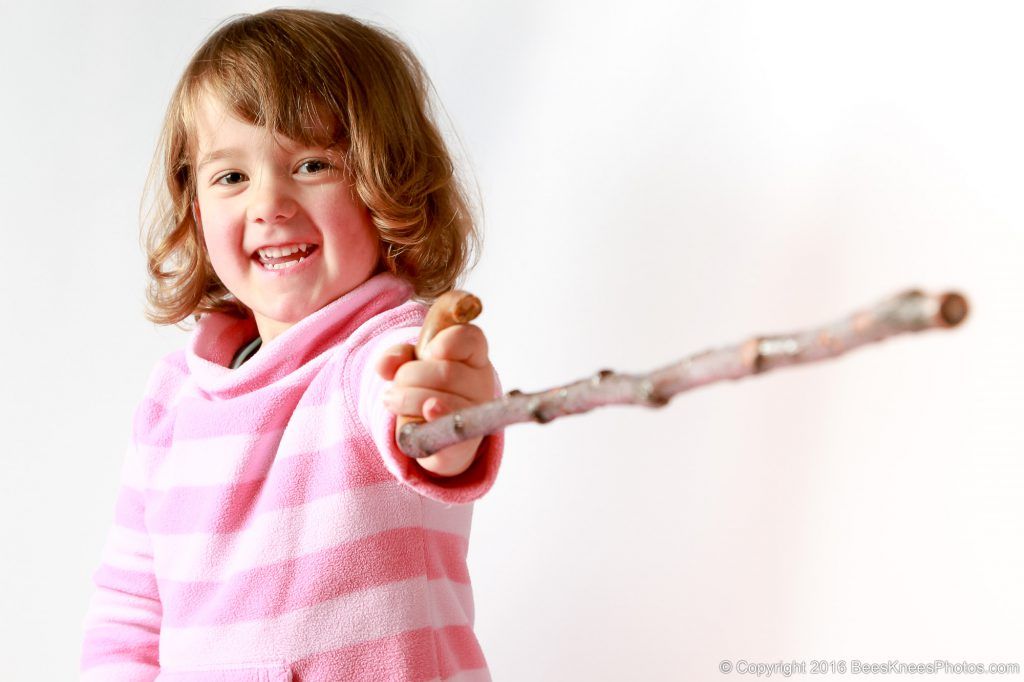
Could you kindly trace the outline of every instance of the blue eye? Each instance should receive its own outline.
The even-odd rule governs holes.
[[[238,172],[232,171],[219,176],[215,181],[216,184],[225,185],[232,185],[240,183],[244,180],[244,175]]]
[[[299,166],[298,169],[299,174],[306,174],[310,175],[324,172],[333,168],[328,162],[317,159],[313,159],[302,162]],[[302,171],[306,168],[305,172]]]

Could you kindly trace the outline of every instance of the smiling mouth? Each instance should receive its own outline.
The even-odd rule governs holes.
[[[264,268],[270,270],[279,270],[294,267],[313,254],[319,247],[315,244],[304,244],[281,248],[275,247],[261,248],[251,257]]]

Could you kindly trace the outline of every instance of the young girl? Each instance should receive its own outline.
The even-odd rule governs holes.
[[[426,302],[452,287],[468,259],[474,231],[440,134],[427,113],[427,78],[410,50],[391,35],[345,16],[306,11],[276,10],[231,21],[210,36],[186,68],[169,106],[160,151],[165,172],[164,209],[149,229],[150,318],[169,325],[194,315],[198,321],[186,348],[159,361],[138,408],[115,513],[85,624],[82,679],[204,681],[489,680],[473,627],[473,605],[466,559],[472,504],[493,485],[503,448],[500,434],[462,443],[418,461],[403,456],[394,441],[396,413],[431,418],[493,398],[498,388],[482,332],[469,324],[440,332],[419,361],[411,353]]]

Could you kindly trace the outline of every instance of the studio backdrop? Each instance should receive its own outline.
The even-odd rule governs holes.
[[[701,388],[660,409],[610,408],[552,422],[508,427],[503,465],[494,489],[476,504],[469,564],[476,599],[475,628],[495,680],[712,680],[751,675],[757,664],[822,662],[840,680],[835,664],[1023,663],[1024,559],[1022,306],[1024,102],[1020,80],[1024,10],[1016,2],[533,2],[409,2],[314,3],[313,7],[351,13],[394,31],[413,47],[431,75],[448,137],[479,201],[484,250],[463,286],[481,297],[492,360],[506,389],[539,390],[588,376],[602,368],[641,373],[709,348],[827,323],[907,288],[961,291],[971,302],[970,317],[955,330],[901,336],[830,361]],[[138,238],[140,202],[168,97],[194,48],[227,16],[267,9],[270,3],[180,1],[172,3],[8,3],[0,11],[3,266],[0,270],[3,376],[0,380],[1,655],[5,679],[74,679],[92,578],[110,522],[133,410],[156,360],[187,342],[187,331],[150,325],[143,317],[145,262]]]

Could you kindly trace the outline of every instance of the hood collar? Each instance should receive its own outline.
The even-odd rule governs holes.
[[[345,340],[364,323],[375,316],[408,300],[414,292],[409,283],[389,273],[380,273],[292,326],[261,348],[258,353],[237,369],[228,368],[234,355],[242,345],[256,336],[258,332],[254,319],[242,319],[223,313],[207,313],[201,317],[192,333],[186,352],[186,359],[189,370],[199,388],[211,396],[226,399],[252,391],[282,380],[293,374],[316,370],[326,358],[326,352]]]

